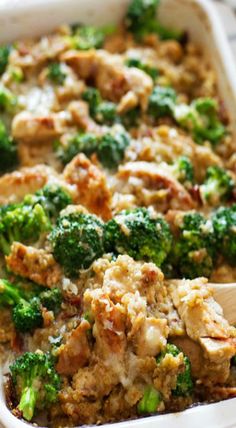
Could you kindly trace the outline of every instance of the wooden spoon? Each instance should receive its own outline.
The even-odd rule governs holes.
[[[236,323],[236,283],[224,283],[226,284],[218,283],[209,283],[205,285],[209,285],[213,290],[213,294],[215,299],[219,304],[222,308],[224,313],[224,317],[227,319],[230,324],[235,325]]]

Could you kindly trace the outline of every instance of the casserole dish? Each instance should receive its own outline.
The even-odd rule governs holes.
[[[235,74],[233,61],[223,31],[213,8],[208,2],[187,0],[168,0],[163,2],[160,11],[160,19],[166,24],[178,28],[183,28],[187,30],[193,40],[203,46],[206,54],[210,57],[218,76],[219,90],[228,111],[234,134],[236,129],[236,125],[234,116],[236,101],[236,88],[233,78]],[[0,21],[2,31],[1,42],[10,41],[8,35],[10,31],[12,40],[25,36],[42,34],[63,22],[73,22],[75,16],[81,22],[93,24],[103,24],[114,21],[114,15],[118,21],[123,13],[124,8],[127,2],[119,2],[108,0],[100,5],[93,2],[57,1],[43,2],[26,2],[18,7],[16,2],[7,7],[2,5]],[[131,426],[160,426],[165,422],[171,427],[183,425],[199,426],[201,421],[209,427],[234,427],[234,417],[233,413],[234,401],[230,400],[226,403],[221,403],[192,409],[180,414],[154,417],[137,421],[120,423],[115,425],[120,427]],[[25,426],[24,422],[18,422],[9,414],[4,405],[3,397],[1,397],[0,409],[2,421],[7,428],[16,425]],[[227,415],[227,425],[224,423]],[[232,410],[232,419],[229,417]],[[218,417],[221,413],[222,420]]]

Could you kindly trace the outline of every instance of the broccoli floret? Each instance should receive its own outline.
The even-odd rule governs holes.
[[[148,113],[155,118],[157,118],[165,116],[170,116],[172,117],[176,102],[176,93],[174,89],[169,87],[164,87],[156,86],[153,91],[149,99]]]
[[[8,61],[11,49],[11,46],[7,45],[5,46],[1,46],[0,49],[0,74],[1,76],[4,72],[8,64]]]
[[[213,267],[216,254],[216,241],[212,223],[211,220],[204,219],[204,216],[199,213],[189,213],[184,215],[183,220],[179,228],[179,233],[174,241],[172,255],[171,253],[172,262],[179,273],[183,277],[192,279],[203,276],[209,277]]]
[[[40,352],[34,353],[27,352],[18,358],[16,360],[10,367],[13,382],[19,403],[17,408],[21,411],[24,418],[29,421],[33,418],[36,410],[42,410],[48,407],[57,401],[57,397],[60,386],[60,378],[54,367],[54,362],[51,356]]]
[[[0,85],[0,111],[11,113],[14,113],[15,110],[17,105],[17,97],[8,89],[2,85]]]
[[[61,159],[64,164],[68,163],[74,156],[81,152],[90,157],[94,153],[96,153],[99,160],[106,168],[111,169],[115,169],[124,158],[125,150],[128,146],[130,144],[130,140],[127,133],[123,131],[118,131],[116,128],[115,132],[105,134],[100,137],[90,134],[79,133],[68,142],[67,146],[63,147],[62,145],[57,146],[56,150],[57,156]]]
[[[120,119],[123,126],[128,129],[138,126],[140,122],[141,112],[139,105],[138,107],[137,107],[126,112],[120,116]]]
[[[42,305],[42,306],[46,308],[47,310],[52,311],[56,314],[60,312],[62,303],[62,293],[60,289],[58,288],[55,288],[48,290],[41,293],[40,294],[39,298]]]
[[[130,144],[130,140],[127,133],[123,132],[114,132],[113,134],[109,133],[102,136],[97,147],[97,155],[99,160],[103,165],[105,167],[109,169],[115,169],[120,164],[124,157],[125,151],[129,144]]]
[[[12,318],[16,329],[22,333],[30,332],[35,329],[43,326],[42,306],[56,314],[60,311],[62,302],[62,294],[60,290],[56,288],[42,292],[36,296],[37,292],[37,287],[33,294],[30,290],[25,290],[18,285],[13,284],[4,279],[0,279],[0,305],[12,307]]]
[[[154,262],[157,266],[161,266],[168,254],[171,248],[172,238],[169,227],[165,220],[159,216],[154,216],[147,208],[137,208],[135,209],[122,211],[111,220],[105,224],[105,247],[108,252],[113,251],[120,254],[128,254],[136,260],[144,260]]]
[[[117,111],[116,104],[112,102],[107,101],[103,101],[97,106],[96,113],[94,117],[94,118],[98,123],[102,124],[111,125],[118,121]]]
[[[149,65],[144,63],[138,59],[136,58],[130,58],[126,60],[125,64],[129,67],[134,67],[139,69],[143,71],[147,74],[155,81],[158,75],[158,72],[156,68],[152,67]]]
[[[6,128],[3,122],[0,119],[0,151],[1,155],[0,160],[0,173],[4,173],[7,171],[14,169],[18,162],[17,146],[13,139],[8,135]]]
[[[103,224],[95,215],[85,214],[79,212],[59,217],[56,224],[51,233],[49,238],[52,246],[53,254],[58,263],[64,268],[66,274],[73,277],[79,274],[79,270],[88,268],[94,260],[100,257],[104,253],[103,242]]]
[[[34,206],[27,205],[21,204],[4,206],[0,208],[0,249],[3,254],[7,255],[10,251],[11,244],[15,241],[26,243],[33,243],[37,241],[42,233],[50,230],[50,222],[43,208],[39,203]]]
[[[58,85],[63,85],[64,82],[66,77],[66,73],[63,70],[62,64],[57,62],[52,62],[48,67],[48,78],[54,83]]]
[[[88,133],[78,133],[77,135],[71,138],[66,146],[60,145],[62,144],[57,144],[55,148],[57,157],[61,160],[64,165],[68,163],[79,153],[83,153],[88,157],[92,154],[96,152],[97,147],[98,143],[98,137],[92,134]]]
[[[132,0],[128,8],[125,21],[126,28],[134,34],[135,38],[139,40],[144,38],[147,34],[153,33],[157,34],[163,39],[175,39],[180,40],[182,37],[182,32],[175,30],[171,30],[164,27],[157,21],[156,16],[157,8],[160,2],[159,0]]]
[[[178,374],[175,389],[172,390],[172,392],[173,396],[182,397],[191,395],[193,391],[193,383],[191,373],[191,364],[189,359],[185,354],[184,356],[184,370],[183,372]],[[167,354],[171,354],[173,357],[177,356],[182,352],[175,345],[171,344],[167,344],[165,350],[161,352],[161,353],[157,358],[157,363],[160,364],[160,363]]]
[[[93,118],[95,116],[98,105],[102,102],[102,99],[99,91],[95,88],[90,87],[86,89],[82,95],[83,100],[87,102],[89,106],[90,114]]]
[[[117,115],[116,108],[116,104],[111,102],[105,101],[103,101],[99,91],[97,89],[90,87],[91,88],[87,88],[85,92],[83,93],[82,97],[89,105],[89,111],[92,118],[99,123],[104,124],[111,125],[116,121],[118,120]]]
[[[56,219],[60,212],[62,210],[68,205],[72,203],[71,197],[66,190],[57,184],[48,184],[38,191],[33,195],[27,195],[24,199],[24,204],[34,206],[39,203],[43,208],[45,212],[50,219]]]
[[[33,298],[28,301],[25,298],[27,293],[23,293],[21,289],[13,284],[6,280],[0,279],[0,305],[8,305],[12,306],[12,316],[14,324],[17,330],[23,333],[31,331],[34,329],[43,325],[43,320],[40,302],[37,297]]]
[[[212,218],[214,230],[217,238],[217,242],[219,251],[230,264],[234,266],[236,265],[236,203],[230,207],[222,207],[217,209],[213,214]]]
[[[72,28],[73,34],[70,39],[71,41],[72,47],[79,50],[88,50],[93,48],[98,49],[102,47],[105,39],[106,33],[107,35],[106,29],[102,29],[96,28],[92,26],[84,26],[74,25]]]
[[[137,406],[137,410],[138,414],[142,415],[143,414],[148,414],[153,413],[157,411],[158,407],[162,401],[162,397],[159,391],[156,390],[153,386],[149,385],[150,386],[147,386],[145,390],[142,398],[139,402]]]
[[[175,107],[174,115],[175,119],[179,125],[188,130],[192,133],[193,138],[196,143],[201,144],[207,141],[215,145],[220,141],[225,134],[225,128],[218,118],[218,104],[216,100],[209,98],[199,98],[191,103],[190,105],[181,104]]]
[[[175,162],[172,167],[173,169],[173,173],[179,182],[185,185],[186,186],[190,186],[193,184],[194,180],[194,171],[192,163],[186,156],[180,156]]]
[[[22,69],[18,66],[11,66],[8,68],[8,72],[12,80],[13,81],[17,83],[22,83],[20,82],[24,81],[24,74]]]
[[[204,182],[199,188],[201,197],[203,201],[212,205],[216,205],[220,204],[220,202],[229,200],[232,196],[232,194],[235,184],[233,179],[229,173],[225,169],[218,166],[212,166],[207,169],[206,173],[206,177]]]
[[[19,303],[13,308],[12,315],[13,321],[16,329],[22,333],[30,332],[38,328],[43,326],[43,319],[40,301],[37,296],[28,301],[21,299]]]

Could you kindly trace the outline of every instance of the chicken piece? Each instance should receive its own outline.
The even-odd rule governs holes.
[[[148,100],[153,88],[153,83],[151,78],[143,71],[135,68],[129,68],[123,65],[123,60],[121,56],[117,55],[113,55],[103,50],[91,50],[87,52],[77,51],[69,51],[61,55],[61,60],[64,61],[72,67],[82,79],[93,79],[96,87],[99,89],[103,97],[118,103],[127,92],[132,91],[137,98],[137,100],[143,110],[147,109]]]
[[[122,193],[126,193],[135,194],[139,206],[154,206],[160,211],[165,212],[170,209],[176,209],[189,210],[194,208],[195,204],[192,198],[183,185],[178,182],[171,174],[167,165],[158,165],[154,163],[144,162],[129,162],[119,167],[117,177],[121,182],[118,187],[122,187],[122,181],[123,183]]]
[[[211,361],[204,353],[202,348],[200,344],[195,342],[185,335],[184,337],[172,337],[171,341],[180,349],[187,355],[190,360],[191,364],[191,370],[193,378],[200,379],[202,383],[207,384],[218,384],[226,382],[229,376],[230,370],[230,360],[227,358],[216,361]],[[225,355],[222,353],[222,357]]]
[[[199,278],[194,280],[174,280],[169,282],[169,288],[173,301],[175,307],[176,307],[181,318],[185,324],[187,333],[189,337],[198,342],[202,338],[228,339],[232,333],[232,328],[223,317],[223,311],[213,298],[213,293],[210,287],[206,286],[208,280],[204,278]]]
[[[119,114],[123,114],[132,109],[136,107],[138,103],[138,98],[136,94],[132,91],[129,91],[122,97],[117,107],[117,113]]]
[[[149,96],[151,95],[153,87],[153,83],[151,78],[146,73],[139,69],[134,67],[129,68],[125,67],[125,71],[124,73],[127,84],[129,88],[134,94],[137,98],[141,107],[142,110],[145,111],[147,110],[149,100]],[[133,106],[130,107],[133,108]]]
[[[12,124],[12,136],[17,140],[27,142],[32,144],[52,140],[58,137],[62,134],[66,132],[67,121],[70,120],[70,116],[64,112],[54,113],[50,113],[38,115],[31,113],[27,111],[23,111],[14,117]]]
[[[60,61],[62,61],[69,65],[78,74],[80,78],[85,80],[95,75],[97,71],[98,67],[97,51],[96,53],[96,51],[91,49],[92,50],[84,51],[70,50],[63,53],[60,57]]]
[[[213,298],[213,292],[210,287],[206,287],[207,279],[203,278],[192,280],[170,280],[168,287],[175,306],[181,318],[185,325],[186,331],[189,337],[200,344],[206,357],[211,361],[219,363],[230,360],[236,351],[236,343],[234,338],[236,337],[236,331],[233,327],[229,325],[226,319],[224,319],[222,309]]]
[[[111,219],[111,194],[107,184],[105,174],[96,166],[82,153],[74,157],[72,161],[65,167],[63,174],[64,180],[71,185],[76,185],[77,190],[74,203],[82,204],[90,211],[100,216],[105,220]]]
[[[69,104],[68,109],[71,114],[73,122],[81,129],[87,132],[91,132],[99,136],[102,132],[102,127],[97,124],[96,123],[90,116],[89,113],[89,107],[87,103],[83,101],[74,101]]]
[[[26,73],[34,71],[39,67],[43,66],[47,60],[51,60],[56,58],[64,51],[69,47],[69,44],[65,37],[53,34],[46,37],[41,38],[37,44],[32,40],[24,40],[19,42],[17,46],[17,50],[13,50],[13,51],[10,57],[10,65],[22,68]]]
[[[61,282],[63,278],[63,274],[61,269],[54,259],[52,255],[45,250],[23,245],[23,244],[16,242],[15,241],[12,245],[10,254],[6,258],[7,267],[15,274],[20,276],[31,280],[40,285],[50,288],[57,285]]]
[[[73,330],[65,344],[60,347],[58,353],[58,361],[56,367],[58,373],[66,375],[72,375],[76,373],[80,367],[84,366],[88,363],[90,356],[91,352],[89,346],[87,332],[91,327],[88,321],[82,320],[78,326],[78,327]]]
[[[44,165],[38,165],[30,168],[23,168],[17,171],[11,172],[13,173],[8,173],[0,177],[0,204],[14,203],[21,201],[26,194],[35,192],[42,187],[48,182],[49,178],[55,176],[55,172],[51,168]]]
[[[148,317],[150,318],[145,318],[137,335],[135,346],[137,355],[142,357],[149,356],[155,356],[159,354],[165,347],[167,343],[167,339],[169,331],[167,324],[167,319],[157,319],[153,317]]]
[[[84,294],[84,298],[85,308],[90,305],[92,317],[95,321],[93,329],[93,334],[96,340],[96,352],[105,360],[109,360],[113,355],[120,360],[124,354],[126,345],[125,332],[125,315],[120,306],[113,303],[107,294],[104,293],[102,289],[97,289],[95,290],[87,290]]]

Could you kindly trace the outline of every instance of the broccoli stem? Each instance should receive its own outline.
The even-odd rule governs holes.
[[[0,236],[0,247],[4,255],[8,255],[10,252],[11,244],[9,244],[5,238],[1,235]]]
[[[161,395],[153,386],[149,386],[145,389],[144,393],[143,398],[139,401],[137,409],[139,414],[153,413],[158,410],[157,409],[158,405],[160,404],[162,400]]]
[[[36,402],[37,400],[37,391],[31,386],[26,386],[22,393],[22,394],[18,408],[22,413],[24,418],[29,421],[31,420],[34,414]]]
[[[8,283],[6,280],[0,280],[0,303],[4,303],[10,305],[15,305],[21,301],[21,297],[18,289],[9,284]]]

